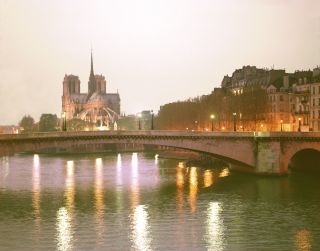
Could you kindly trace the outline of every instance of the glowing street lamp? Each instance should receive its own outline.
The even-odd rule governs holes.
[[[213,131],[214,127],[214,126],[213,122],[214,124],[215,115],[213,114],[210,115],[211,123],[211,131]]]
[[[67,130],[66,123],[66,111],[63,111],[62,116],[61,114],[62,118],[62,131],[66,131]]]
[[[236,117],[237,113],[235,112],[233,113],[234,127],[234,131],[236,131]]]
[[[283,130],[283,120],[282,119],[280,120],[281,126],[281,133]]]
[[[298,118],[299,124],[298,128],[298,132],[301,132],[301,118]]]

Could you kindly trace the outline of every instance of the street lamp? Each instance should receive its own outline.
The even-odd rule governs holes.
[[[233,114],[234,126],[234,131],[236,131],[236,117],[237,113],[234,112]]]
[[[153,124],[154,114],[152,109],[151,112],[151,130],[154,130],[154,122]]]
[[[141,130],[141,119],[142,115],[140,112],[138,115],[138,130]]]
[[[62,131],[66,131],[67,130],[66,123],[66,111],[63,111],[62,116]]]
[[[214,124],[215,115],[213,114],[210,115],[211,123],[211,131],[215,130],[214,129],[214,125],[213,122]]]
[[[298,118],[299,124],[298,128],[298,132],[301,132],[301,118]]]
[[[281,126],[281,133],[283,130],[283,120],[282,119],[280,120]]]

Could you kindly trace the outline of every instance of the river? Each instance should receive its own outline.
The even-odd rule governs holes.
[[[295,173],[282,177],[263,177],[229,172],[228,167],[218,168],[211,166],[195,166],[187,167],[184,162],[171,159],[161,159],[152,153],[122,153],[124,154],[52,155],[18,155],[0,158],[0,251],[33,250],[55,250],[59,251],[80,250],[227,250],[235,251],[280,250],[296,250],[301,251],[320,250],[320,191],[319,176]]]

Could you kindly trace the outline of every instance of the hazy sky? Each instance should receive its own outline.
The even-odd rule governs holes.
[[[145,109],[158,110],[160,105],[170,102],[209,93],[219,85],[224,75],[231,73],[244,65],[255,65],[259,67],[285,68],[288,72],[297,69],[312,69],[320,64],[320,0],[163,0],[104,0],[98,1],[86,0],[0,0],[0,124],[16,124],[24,114],[31,114],[37,121],[41,113],[61,113],[62,82],[65,74],[74,74],[80,76],[81,92],[87,92],[90,67],[90,47],[92,43],[95,73],[105,75],[107,79],[107,92],[120,92],[122,112],[135,113]]]

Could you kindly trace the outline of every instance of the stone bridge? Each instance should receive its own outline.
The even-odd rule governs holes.
[[[0,135],[0,155],[9,155],[15,153],[30,151],[38,151],[42,149],[53,148],[65,148],[79,146],[85,144],[95,144],[132,143],[173,147],[191,150],[199,152],[208,153],[218,158],[231,163],[231,166],[236,167],[240,170],[257,173],[274,174],[282,174],[287,173],[289,164],[294,155],[306,149],[312,149],[312,151],[320,154],[320,133],[292,132],[219,132],[199,132],[177,131],[94,131],[86,132],[82,131],[80,132],[61,132],[39,133],[8,135]]]

